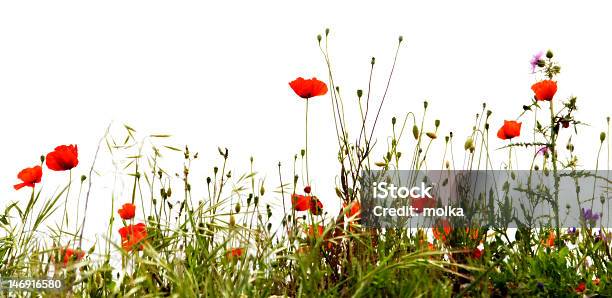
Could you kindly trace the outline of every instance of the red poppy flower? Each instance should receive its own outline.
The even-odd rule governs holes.
[[[560,123],[561,123],[563,128],[569,128],[570,124],[570,122],[566,120],[561,120]]]
[[[441,220],[438,221],[438,222],[433,228],[432,232],[435,239],[445,242],[450,234],[452,230],[449,221],[445,219]]]
[[[520,131],[522,123],[516,121],[510,120],[505,120],[503,125],[500,129],[497,134],[497,137],[503,140],[512,139],[512,138],[520,136]]]
[[[290,86],[296,94],[302,98],[309,99],[309,98],[326,94],[328,90],[327,86],[324,82],[320,81],[315,78],[309,79],[303,79],[302,77],[298,77],[297,79],[289,83]]]
[[[417,213],[419,213],[423,212],[424,208],[434,208],[436,205],[436,200],[433,198],[425,197],[421,197],[423,198],[412,198],[411,206],[414,208]]]
[[[577,293],[581,293],[585,291],[586,290],[586,286],[584,282],[580,282],[578,286],[577,286],[575,290]]]
[[[141,250],[144,248],[141,242],[147,237],[147,233],[146,226],[142,223],[134,225],[130,225],[123,227],[119,230],[122,240],[121,239],[123,249],[127,251],[131,251],[135,245],[141,244],[136,249]]]
[[[305,211],[309,209],[310,207],[310,200],[311,200],[309,196],[305,196],[296,194],[292,194],[292,202],[293,208],[297,211]]]
[[[543,80],[532,85],[531,89],[534,91],[536,100],[539,101],[551,101],[553,98],[557,90],[557,85],[555,81],[549,80]]]
[[[17,184],[14,185],[14,190],[18,190],[26,186],[33,187],[35,183],[37,183],[41,182],[42,174],[42,170],[41,166],[35,166],[30,168],[26,168],[19,172],[17,176],[18,178],[24,182]]]
[[[47,154],[46,159],[46,164],[49,169],[56,171],[63,171],[70,170],[78,165],[78,150],[77,145],[62,145],[57,147],[56,147],[54,151]]]
[[[322,213],[323,205],[321,201],[315,196],[313,196],[311,197],[310,206],[310,210],[313,215],[319,215]]]
[[[472,253],[471,256],[474,259],[479,259],[481,258],[483,254],[483,250],[478,249],[480,248],[475,248]]]
[[[346,214],[348,218],[356,217],[355,218],[355,219],[359,219],[360,218],[361,208],[359,201],[354,201],[348,205],[351,207],[347,210]],[[348,208],[346,206],[346,204],[344,208]]]
[[[242,257],[242,256],[244,252],[244,248],[231,248],[231,249],[227,251],[226,256],[229,259],[238,258]]]
[[[479,230],[476,228],[475,228],[470,231],[470,228],[468,227],[466,227],[466,233],[469,238],[473,240],[477,240],[479,237]]]
[[[310,225],[308,230],[308,234],[309,238],[312,237],[319,237],[323,236],[324,229],[323,226],[319,225],[317,225],[317,235],[315,235],[315,229],[314,225]]]
[[[60,249],[60,254],[62,257],[63,266],[65,267],[67,266],[69,262],[76,261],[80,261],[84,258],[85,254],[84,250],[79,249],[75,249],[67,248],[65,249]]]
[[[550,232],[549,233],[548,238],[546,240],[545,245],[552,248],[555,244],[555,241],[556,237],[554,232],[552,231]]]
[[[128,220],[134,218],[135,214],[135,210],[136,206],[135,205],[130,203],[127,203],[123,205],[121,209],[118,210],[118,212],[121,218],[125,220]]]

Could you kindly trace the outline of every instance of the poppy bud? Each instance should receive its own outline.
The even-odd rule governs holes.
[[[553,58],[553,54],[551,50],[547,50],[546,55],[547,58],[549,59]]]
[[[606,133],[605,132],[601,132],[600,135],[600,141],[602,142],[604,141],[606,137]]]
[[[302,149],[300,152],[301,156],[304,157],[305,153],[305,149]]]
[[[359,89],[358,88],[357,93],[358,98],[361,98],[363,94],[363,90]]]
[[[434,139],[438,138],[437,137],[437,135],[433,132],[427,132],[426,134],[429,138]]]
[[[335,190],[336,194],[339,198],[343,198],[343,197],[342,193],[340,189],[336,187]]]
[[[304,191],[306,194],[310,194],[311,192],[311,186],[305,186]]]
[[[487,117],[490,117],[492,113],[492,111],[491,110],[487,110]]]
[[[375,57],[372,57],[371,60],[371,65],[374,65],[375,63]]]
[[[230,215],[229,223],[230,227],[234,228],[233,227],[235,226],[236,222],[234,215],[232,215],[234,214]]]
[[[322,38],[323,37],[319,34],[318,36],[317,34],[317,39],[319,43],[321,42]]]
[[[450,162],[447,160],[445,163],[445,166],[448,170],[450,167]]]
[[[239,202],[237,202],[235,206],[235,211],[236,213],[240,213],[241,209],[241,206]]]
[[[403,40],[403,36],[400,35],[398,39],[399,41],[400,44]]]
[[[401,158],[402,153],[400,152],[396,152],[396,155],[398,159]]]
[[[44,163],[45,159],[45,156],[43,155],[41,155],[40,158],[41,163]]]
[[[424,109],[427,109],[428,105],[428,102],[426,101],[424,101],[423,106],[424,104]]]
[[[539,166],[537,165],[535,165],[534,168],[535,171],[538,171],[539,170]]]
[[[488,130],[490,126],[489,123],[485,123],[485,130]]]
[[[418,140],[419,136],[419,130],[417,125],[415,124],[413,127],[412,131],[413,133],[414,138],[417,140]]]
[[[464,149],[467,150],[468,150],[473,147],[473,139],[470,137],[469,137],[464,144]]]
[[[207,184],[210,184],[211,182],[211,177],[207,177],[206,180]]]
[[[81,182],[84,182],[86,180],[86,176],[84,175],[82,175],[81,178]]]
[[[540,67],[544,67],[545,65],[545,61],[540,59],[540,60],[537,61],[537,66]]]
[[[396,117],[392,117],[392,122],[391,120],[393,126],[394,125],[396,124]]]
[[[214,174],[216,174],[218,171],[218,167],[215,166],[213,169]]]
[[[435,125],[435,127],[439,127],[440,123],[440,120],[438,119],[436,119],[434,123]]]
[[[447,144],[450,139],[450,137],[449,136],[445,136],[445,141]]]
[[[325,31],[326,36],[329,35],[330,31],[330,29],[328,28],[326,28]]]

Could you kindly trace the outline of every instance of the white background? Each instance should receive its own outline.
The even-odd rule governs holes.
[[[553,49],[562,66],[557,99],[578,95],[579,118],[592,126],[581,128],[575,146],[582,165],[593,169],[600,131],[604,130],[612,108],[609,71],[612,67],[611,10],[606,1],[573,2],[555,1],[424,1],[405,2],[321,1],[294,2],[288,1],[4,1],[0,3],[0,128],[3,136],[0,153],[0,201],[25,200],[29,191],[13,191],[18,170],[38,163],[38,158],[60,144],[79,144],[81,165],[74,171],[75,178],[88,171],[99,138],[112,120],[118,125],[128,123],[142,135],[153,133],[173,133],[175,146],[187,145],[201,154],[199,182],[217,157],[217,145],[230,147],[231,165],[238,173],[247,169],[249,156],[255,156],[257,170],[267,177],[268,189],[276,188],[276,165],[280,160],[287,167],[303,145],[303,101],[295,96],[287,83],[299,76],[327,79],[325,66],[316,42],[316,35],[331,27],[330,46],[337,84],[341,86],[349,113],[356,113],[354,90],[367,87],[370,56],[378,58],[373,86],[374,104],[382,95],[399,35],[405,36],[377,135],[382,145],[390,131],[390,117],[412,111],[421,115],[422,100],[430,100],[429,128],[437,117],[442,121],[440,136],[454,130],[456,152],[462,153],[463,142],[471,130],[474,115],[485,100],[493,111],[492,134],[505,119],[515,119],[533,95],[529,87],[537,79],[530,73],[529,60],[538,50]],[[331,211],[339,207],[332,189],[337,170],[335,137],[328,96],[311,99],[311,173],[314,188]],[[92,196],[91,227],[111,214],[109,192],[99,191]],[[45,194],[50,195],[68,174],[45,171]],[[523,141],[529,141],[530,118],[525,120]],[[109,160],[100,159],[100,168],[111,168]],[[126,193],[120,192],[119,202],[129,200]],[[496,148],[504,144],[501,140],[491,139]],[[497,165],[506,157],[505,150],[496,160]],[[412,146],[409,131],[404,142]],[[455,155],[459,166],[464,155]],[[527,162],[519,161],[519,167],[527,168]],[[442,162],[438,155],[434,155],[436,165]],[[176,164],[180,167],[180,155],[175,155]],[[442,149],[440,141],[433,151]]]

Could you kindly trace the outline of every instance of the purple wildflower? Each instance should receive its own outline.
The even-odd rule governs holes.
[[[590,209],[581,208],[581,216],[584,220],[592,225],[593,225],[599,220],[600,216],[600,214],[595,213]]]
[[[532,73],[535,73],[535,69],[537,66],[542,57],[544,52],[542,51],[541,51],[534,55],[530,62],[531,67],[532,69]]]
[[[567,232],[567,233],[571,235],[575,234],[577,230],[576,227],[572,227],[568,229]]]

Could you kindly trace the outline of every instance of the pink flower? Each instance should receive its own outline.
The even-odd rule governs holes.
[[[530,64],[532,69],[532,73],[535,73],[535,69],[538,65],[540,60],[543,55],[544,52],[543,51],[539,51],[537,54],[533,55],[533,58],[531,59]]]

